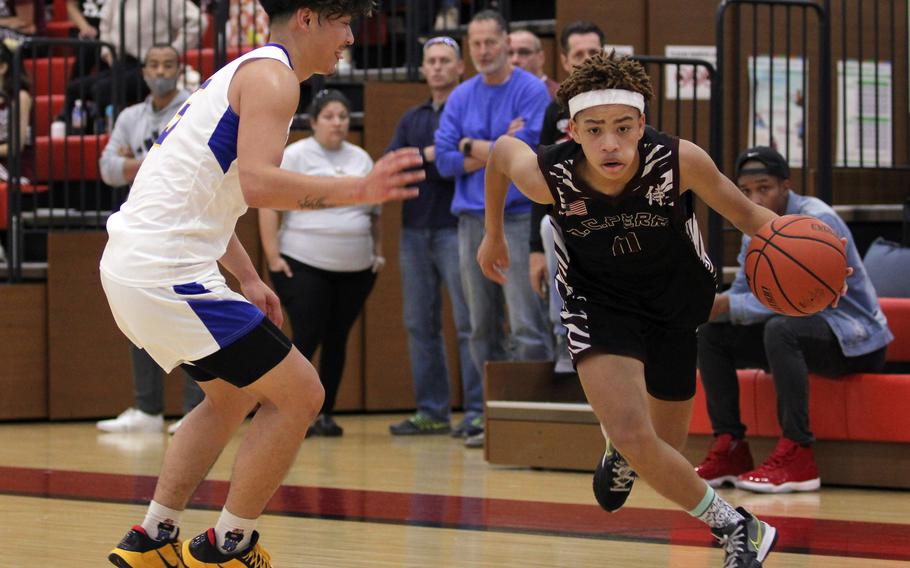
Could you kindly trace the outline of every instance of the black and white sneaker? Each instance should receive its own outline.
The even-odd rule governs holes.
[[[606,451],[596,468],[593,477],[593,491],[596,499],[602,508],[609,512],[613,512],[621,508],[627,500],[637,475],[622,455],[609,442]]]
[[[763,562],[777,541],[777,533],[775,528],[753,516],[742,507],[735,509],[745,518],[738,522],[719,529],[712,529],[713,534],[724,550],[725,555],[723,568],[761,568]]]

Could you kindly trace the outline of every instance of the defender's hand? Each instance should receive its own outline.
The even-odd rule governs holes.
[[[402,148],[385,155],[376,163],[371,171],[364,179],[360,202],[367,204],[379,204],[388,201],[410,199],[418,196],[418,189],[413,185],[425,179],[425,172],[422,168],[423,161],[418,150],[414,148]]]
[[[255,279],[241,284],[241,290],[244,296],[252,303],[265,313],[265,314],[276,326],[281,327],[283,320],[283,314],[279,298],[261,279]]]

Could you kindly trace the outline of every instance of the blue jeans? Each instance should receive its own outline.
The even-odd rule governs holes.
[[[442,299],[440,285],[446,285],[452,306],[457,331],[465,414],[469,418],[481,415],[483,407],[483,393],[481,377],[470,351],[470,318],[463,291],[459,272],[457,231],[454,227],[446,229],[402,229],[400,240],[400,262],[404,300],[404,319],[408,334],[408,344],[418,412],[429,419],[448,421],[450,410],[450,389],[442,325]]]
[[[487,279],[482,273],[475,257],[484,234],[484,221],[482,216],[463,214],[459,216],[458,234],[461,275],[471,318],[471,350],[479,370],[487,361],[512,360],[552,360],[551,340],[543,303],[530,286],[529,262],[530,213],[506,216],[504,226],[505,235],[510,251],[510,265],[506,273],[507,283],[501,286]],[[511,337],[507,339],[504,329],[505,305],[507,305]]]

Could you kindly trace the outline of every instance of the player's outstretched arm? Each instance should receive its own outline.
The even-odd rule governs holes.
[[[509,136],[502,136],[496,142],[486,165],[485,180],[485,235],[477,254],[477,260],[485,276],[495,282],[502,284],[506,281],[505,271],[509,265],[509,253],[503,230],[505,203],[510,181],[514,182],[520,191],[530,199],[539,203],[552,203],[553,199],[538,166],[535,152],[524,142]]]
[[[743,195],[736,185],[720,172],[708,154],[698,146],[686,140],[681,139],[679,148],[680,156],[680,186],[686,190],[691,189],[710,207],[716,211],[744,233],[751,236],[764,225],[778,216],[766,208],[756,205]]]
[[[263,58],[243,65],[236,73],[229,90],[230,105],[240,117],[237,147],[237,166],[244,198],[249,206],[281,210],[316,209],[362,203],[373,204],[416,197],[417,189],[413,186],[425,178],[424,170],[412,170],[423,164],[417,148],[404,148],[388,154],[378,161],[366,177],[323,177],[309,176],[281,169],[280,165],[286,141],[287,127],[298,105],[299,83],[296,75],[280,62]]]

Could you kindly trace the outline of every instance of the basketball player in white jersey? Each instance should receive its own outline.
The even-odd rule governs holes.
[[[416,149],[404,149],[382,158],[366,178],[310,177],[279,169],[292,117],[298,106],[299,84],[314,73],[330,74],[346,46],[352,45],[351,18],[371,13],[373,0],[260,0],[270,19],[271,43],[232,62],[207,80],[167,125],[141,167],[125,205],[108,220],[109,241],[101,262],[101,277],[116,323],[135,345],[146,350],[166,371],[182,364],[206,392],[204,401],[187,417],[169,445],[153,499],[141,525],[134,526],[108,557],[120,568],[271,567],[269,556],[260,544],[255,523],[293,462],[309,424],[320,408],[324,394],[315,370],[280,331],[281,311],[277,296],[264,284],[233,231],[236,222],[249,206],[288,210],[313,209],[414,197],[423,171],[406,171],[422,164]],[[215,526],[190,541],[178,541],[180,518],[191,496],[243,420],[258,402],[258,409],[238,450],[226,503]],[[218,268],[218,262],[239,280],[243,295],[229,291]]]

